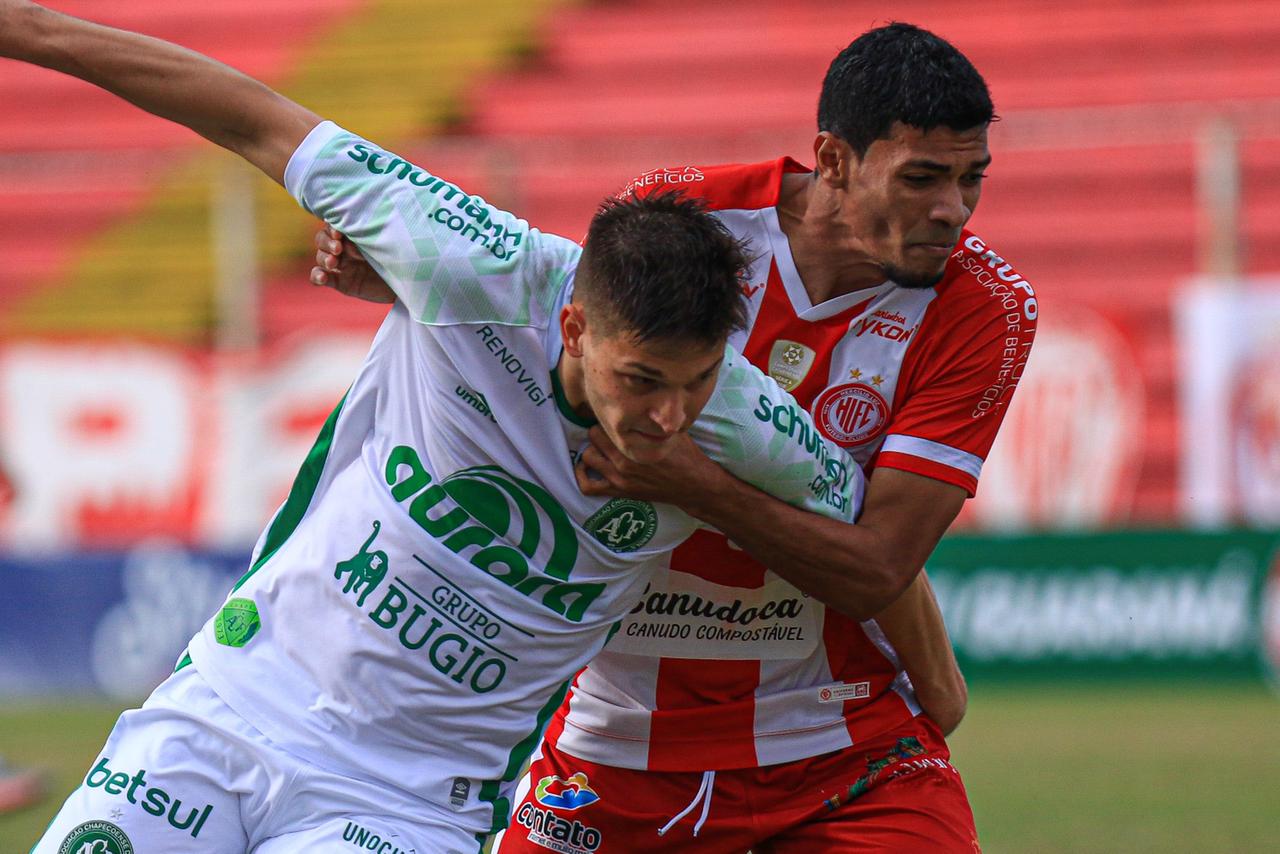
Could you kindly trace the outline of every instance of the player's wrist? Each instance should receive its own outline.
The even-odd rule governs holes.
[[[692,517],[727,533],[725,525],[730,525],[742,515],[739,511],[750,506],[750,498],[744,494],[748,486],[716,463],[688,479],[687,487],[681,490],[677,506]]]
[[[0,4],[0,56],[7,58],[32,62],[36,61],[35,48],[39,45],[38,14],[42,10],[29,3],[6,3]]]

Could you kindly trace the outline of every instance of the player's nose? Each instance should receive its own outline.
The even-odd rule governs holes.
[[[678,392],[673,392],[662,397],[653,407],[650,411],[650,419],[667,435],[671,435],[679,431],[685,422],[685,410],[683,396]]]
[[[945,187],[935,201],[930,214],[935,222],[945,224],[948,228],[959,230],[970,218],[972,212],[968,206],[960,187],[953,184]]]

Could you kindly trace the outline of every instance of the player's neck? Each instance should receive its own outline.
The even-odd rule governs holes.
[[[564,402],[575,414],[584,419],[594,420],[594,415],[588,402],[585,391],[585,379],[583,361],[580,357],[575,357],[562,350],[555,368],[559,378],[560,386],[564,396]]]
[[[788,242],[797,271],[813,305],[865,288],[876,286],[884,281],[883,271],[862,250],[856,236],[841,219],[838,199],[810,174],[788,174],[783,177],[782,193],[777,207],[779,222]]]

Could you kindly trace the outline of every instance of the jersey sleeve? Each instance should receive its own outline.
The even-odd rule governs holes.
[[[728,346],[715,391],[691,430],[692,438],[717,462],[739,478],[768,493],[799,508],[851,523],[861,512],[866,477],[848,452],[823,437],[807,412],[773,380]]]
[[[542,234],[528,223],[441,178],[327,121],[314,128],[292,156],[285,172],[285,187],[304,208],[338,229],[356,245],[418,321],[425,323],[493,322],[522,325],[538,322],[550,309],[579,255],[577,244],[560,237]]]
[[[904,365],[905,389],[874,463],[875,467],[897,468],[960,486],[972,497],[976,492],[979,476],[1028,360],[1035,334],[1038,305],[1030,286],[1016,287],[1022,278],[1005,266],[1005,277],[984,281],[980,273],[962,278],[926,321],[934,330],[921,330],[921,339],[931,343],[912,353],[909,364]],[[986,257],[966,256],[978,271]]]

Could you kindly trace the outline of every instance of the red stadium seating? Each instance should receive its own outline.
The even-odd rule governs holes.
[[[916,22],[948,37],[965,51],[986,76],[1006,122],[991,131],[996,162],[973,228],[1000,247],[1035,284],[1051,317],[1055,304],[1079,303],[1103,313],[1124,331],[1146,380],[1145,455],[1129,521],[1167,521],[1176,511],[1178,447],[1170,295],[1197,270],[1201,230],[1196,199],[1196,123],[1183,119],[1188,112],[1206,117],[1227,103],[1232,115],[1248,118],[1265,106],[1273,118],[1259,129],[1247,124],[1241,155],[1245,193],[1241,218],[1248,272],[1280,271],[1280,121],[1275,121],[1280,90],[1280,8],[1265,0],[1135,0],[1131,2],[1019,0],[974,9],[939,0],[900,3],[738,0],[691,4],[665,0],[644,0],[569,9],[548,22],[545,51],[529,69],[477,84],[466,129],[522,153],[517,194],[522,214],[547,229],[579,235],[595,199],[640,168],[790,153],[804,160],[811,140],[817,91],[828,60],[857,32],[891,18]],[[1083,121],[1102,122],[1098,108],[1145,107],[1154,120],[1123,138],[1110,127],[1065,127],[1059,145],[1051,132],[1030,144],[1019,128],[1019,117],[1074,108]],[[614,152],[628,136],[649,140],[640,160],[632,145]]]
[[[76,79],[15,63],[5,63],[0,79],[0,188],[0,225],[6,235],[17,237],[0,276],[0,305],[12,306],[20,295],[47,282],[84,239],[136,209],[150,190],[184,154],[201,144],[195,133],[151,116]],[[310,38],[367,0],[224,0],[211,4],[179,4],[164,0],[139,0],[107,4],[85,0],[56,0],[48,4],[62,11],[169,39],[209,54],[268,81],[278,80]],[[123,160],[95,160],[81,155],[128,149],[131,154]],[[138,149],[151,149],[151,155],[137,157]]]

